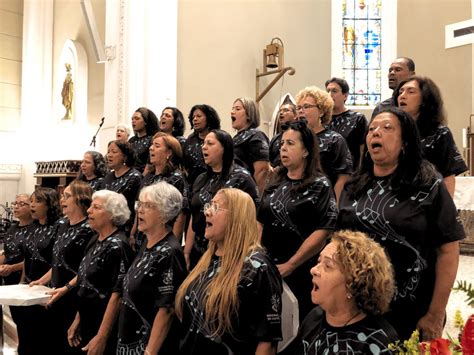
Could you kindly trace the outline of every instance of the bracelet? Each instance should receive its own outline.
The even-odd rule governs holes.
[[[68,281],[64,286],[66,287],[68,291],[70,291],[76,286],[72,286]]]

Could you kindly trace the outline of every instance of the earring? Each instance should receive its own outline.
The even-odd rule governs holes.
[[[349,301],[352,297],[352,295],[351,294],[347,294],[346,297]]]

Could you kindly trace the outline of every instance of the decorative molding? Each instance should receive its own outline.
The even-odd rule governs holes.
[[[22,171],[22,165],[20,164],[0,164],[0,180],[20,180]]]
[[[125,67],[124,58],[124,53],[125,31],[125,16],[126,0],[120,0],[119,21],[119,33],[118,56],[118,74],[117,97],[117,114],[118,122],[122,122],[123,118],[124,94],[124,78],[125,74],[124,65]]]
[[[470,19],[472,20],[468,20],[448,25],[445,26],[445,48],[451,48],[470,44],[474,44],[474,19]]]
[[[79,172],[80,168],[81,160],[60,160],[57,161],[36,162],[37,169],[34,175],[47,175],[52,174],[50,175],[64,174],[75,173],[75,174]]]

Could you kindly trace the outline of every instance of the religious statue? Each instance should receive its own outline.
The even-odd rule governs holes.
[[[66,110],[65,116],[62,118],[66,120],[72,119],[72,113],[73,109],[72,109],[74,93],[74,86],[72,78],[71,67],[70,63],[66,63],[65,65],[67,73],[66,77],[64,81],[63,86],[61,93],[62,99],[62,103]]]

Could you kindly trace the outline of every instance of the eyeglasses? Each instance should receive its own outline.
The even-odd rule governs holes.
[[[312,104],[305,104],[301,106],[296,106],[296,110],[298,111],[302,110],[306,110],[305,111],[311,108],[314,108],[319,106],[315,104],[311,105]]]
[[[22,207],[29,206],[30,204],[25,202],[19,201],[21,202],[13,202],[12,205],[14,207]]]
[[[220,207],[218,203],[211,201],[210,203],[206,203],[204,206],[204,212],[208,212],[212,214],[212,215],[216,214],[220,211],[223,210],[227,210],[227,209]]]
[[[156,204],[152,202],[147,202],[137,201],[136,205],[136,209],[143,208],[145,210],[149,210],[155,208],[156,208]]]
[[[279,113],[285,113],[293,111],[289,108],[281,108],[279,111]]]

